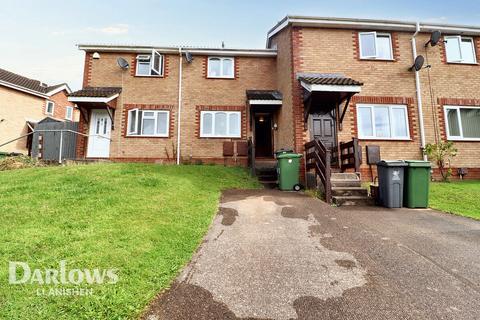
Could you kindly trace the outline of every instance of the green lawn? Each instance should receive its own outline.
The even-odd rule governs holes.
[[[467,180],[465,181],[458,181],[447,183],[432,183],[430,193],[430,207],[443,211],[480,220],[480,180]]]
[[[124,319],[136,318],[156,294],[169,284],[199,245],[216,211],[221,190],[228,188],[255,188],[259,186],[243,169],[217,166],[168,166],[137,164],[98,164],[78,166],[39,168],[0,172],[0,288],[0,319]],[[82,284],[81,288],[93,288],[93,296],[59,296],[37,295],[37,288],[48,289],[55,286],[33,284],[13,285],[8,283],[8,261],[27,262],[31,268],[48,268],[59,269],[60,260],[67,260],[67,272],[72,269],[105,269],[116,268],[119,281],[115,284]],[[63,288],[70,286],[58,285]]]

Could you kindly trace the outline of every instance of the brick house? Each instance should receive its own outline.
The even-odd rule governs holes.
[[[27,134],[31,131],[35,124],[46,117],[51,117],[67,121],[75,121],[78,117],[78,111],[74,110],[74,105],[68,101],[67,95],[72,92],[66,83],[50,86],[40,81],[28,78],[8,71],[0,68],[0,144],[2,144]],[[12,152],[26,154],[30,152],[30,140],[28,136],[0,147],[0,151],[5,152]]]
[[[96,45],[79,45],[85,53],[84,89],[71,94],[69,100],[77,104],[81,111],[80,128],[91,137],[78,137],[78,157],[107,158],[116,161],[179,162],[208,162],[245,165],[249,161],[248,150],[254,150],[257,161],[269,161],[277,148],[291,148],[300,153],[305,153],[305,144],[315,138],[331,152],[332,161],[341,170],[351,167],[360,172],[365,181],[375,174],[366,163],[366,146],[379,146],[382,159],[422,159],[424,144],[442,140],[454,140],[459,153],[451,164],[455,175],[457,168],[468,168],[468,178],[480,178],[480,77],[478,61],[480,52],[480,27],[459,26],[376,20],[301,17],[287,16],[268,32],[266,49],[237,49]],[[416,55],[422,55],[429,67],[416,72],[410,70]],[[432,32],[442,31],[442,40],[435,46],[427,45]],[[362,153],[344,150],[352,159],[343,159],[336,150],[353,145]],[[306,164],[302,164],[302,180]]]

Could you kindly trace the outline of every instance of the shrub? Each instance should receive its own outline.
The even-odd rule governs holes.
[[[427,144],[425,148],[425,153],[428,157],[430,161],[434,161],[437,165],[439,169],[443,181],[447,182],[452,173],[450,166],[451,159],[456,156],[457,150],[454,146],[453,142],[450,141],[446,142],[441,141],[440,143]]]
[[[43,167],[47,165],[45,162],[26,156],[21,155],[23,156],[11,156],[3,158],[0,158],[0,171],[12,170],[19,169],[35,167]]]

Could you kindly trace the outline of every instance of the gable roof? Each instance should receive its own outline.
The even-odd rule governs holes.
[[[49,86],[41,81],[29,78],[0,68],[0,85],[38,96],[46,98],[60,91],[65,90],[69,93],[71,92],[69,86],[65,83]]]

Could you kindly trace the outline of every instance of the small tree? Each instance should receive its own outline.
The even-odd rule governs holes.
[[[443,180],[444,182],[448,181],[449,177],[452,175],[452,171],[450,167],[450,162],[452,158],[456,156],[457,150],[454,146],[453,142],[444,142],[442,141],[437,143],[427,144],[425,148],[425,153],[431,161],[436,162]]]

